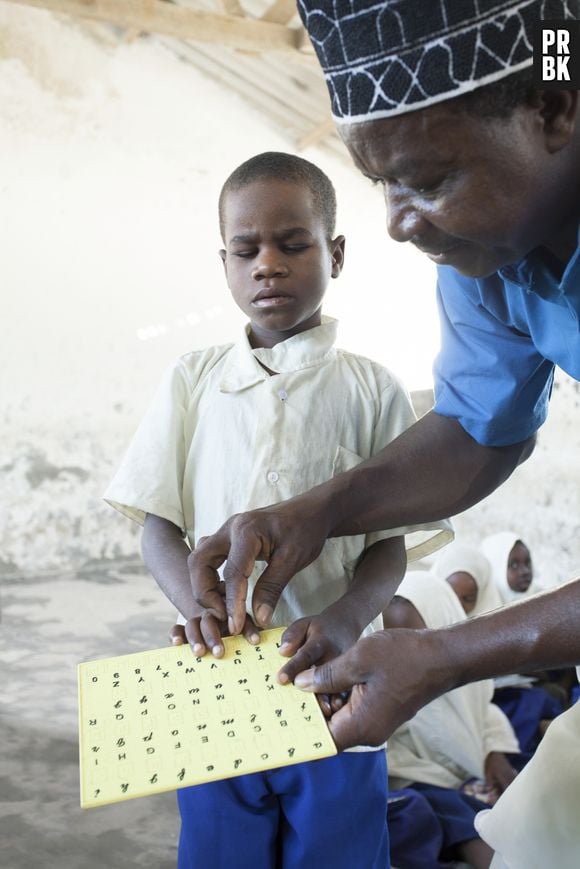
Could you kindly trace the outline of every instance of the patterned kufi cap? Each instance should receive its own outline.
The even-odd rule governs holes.
[[[531,66],[535,28],[538,21],[546,18],[559,20],[579,18],[580,0],[385,0],[378,2],[358,0],[298,0],[298,7],[324,72],[330,92],[333,116],[338,123],[362,122],[410,112],[465,93]]]

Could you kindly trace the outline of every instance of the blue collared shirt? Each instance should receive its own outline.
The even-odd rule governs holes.
[[[441,324],[441,351],[434,365],[436,412],[457,419],[465,430],[482,445],[497,446],[519,442],[531,436],[545,422],[556,364],[575,379],[580,381],[580,232],[579,244],[561,279],[557,279],[539,250],[534,251],[519,263],[505,267],[487,278],[477,279],[463,277],[450,267],[439,267],[438,272],[438,301]]]

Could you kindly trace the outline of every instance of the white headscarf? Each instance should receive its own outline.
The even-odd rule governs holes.
[[[444,580],[456,572],[464,572],[473,577],[477,587],[477,599],[473,610],[468,614],[470,618],[495,609],[503,605],[503,600],[491,578],[491,566],[486,556],[475,547],[456,541],[443,549],[438,555],[434,564],[433,570],[437,577]]]
[[[517,600],[521,600],[546,589],[534,580],[525,592],[519,592],[514,590],[509,586],[507,578],[507,571],[509,555],[515,544],[520,541],[525,544],[520,535],[512,531],[504,531],[486,537],[481,544],[481,549],[491,565],[491,574],[492,580],[504,604],[510,603]]]
[[[499,708],[490,703],[494,687],[490,679],[458,688],[436,699],[422,709],[408,722],[396,731],[388,742],[388,755],[389,771],[395,787],[418,781],[443,787],[456,788],[469,777],[484,777],[484,760],[490,751],[519,751],[518,743],[510,724]],[[448,626],[465,619],[465,615],[457,597],[449,585],[429,572],[410,572],[405,577],[396,593],[413,604],[428,628],[434,629]]]

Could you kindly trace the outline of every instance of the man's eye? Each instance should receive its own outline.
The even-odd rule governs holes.
[[[421,195],[432,195],[437,191],[440,186],[441,181],[435,181],[437,182],[419,184],[414,186],[417,193]]]
[[[297,245],[284,245],[283,248],[286,251],[291,252],[299,252],[307,249],[310,246],[303,244],[299,244]]]
[[[255,251],[253,250],[243,250],[241,251],[234,251],[232,255],[237,257],[244,258],[250,258],[255,255]]]

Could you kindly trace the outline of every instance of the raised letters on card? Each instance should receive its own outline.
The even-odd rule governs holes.
[[[262,632],[260,646],[252,646],[240,637],[224,637],[225,655],[220,660],[209,655],[195,658],[189,646],[177,646],[80,664],[78,668],[79,695],[81,807],[88,808],[146,795],[333,755],[337,752],[314,694],[306,694],[290,685],[279,685],[274,676],[285,661],[278,653],[283,627]]]

